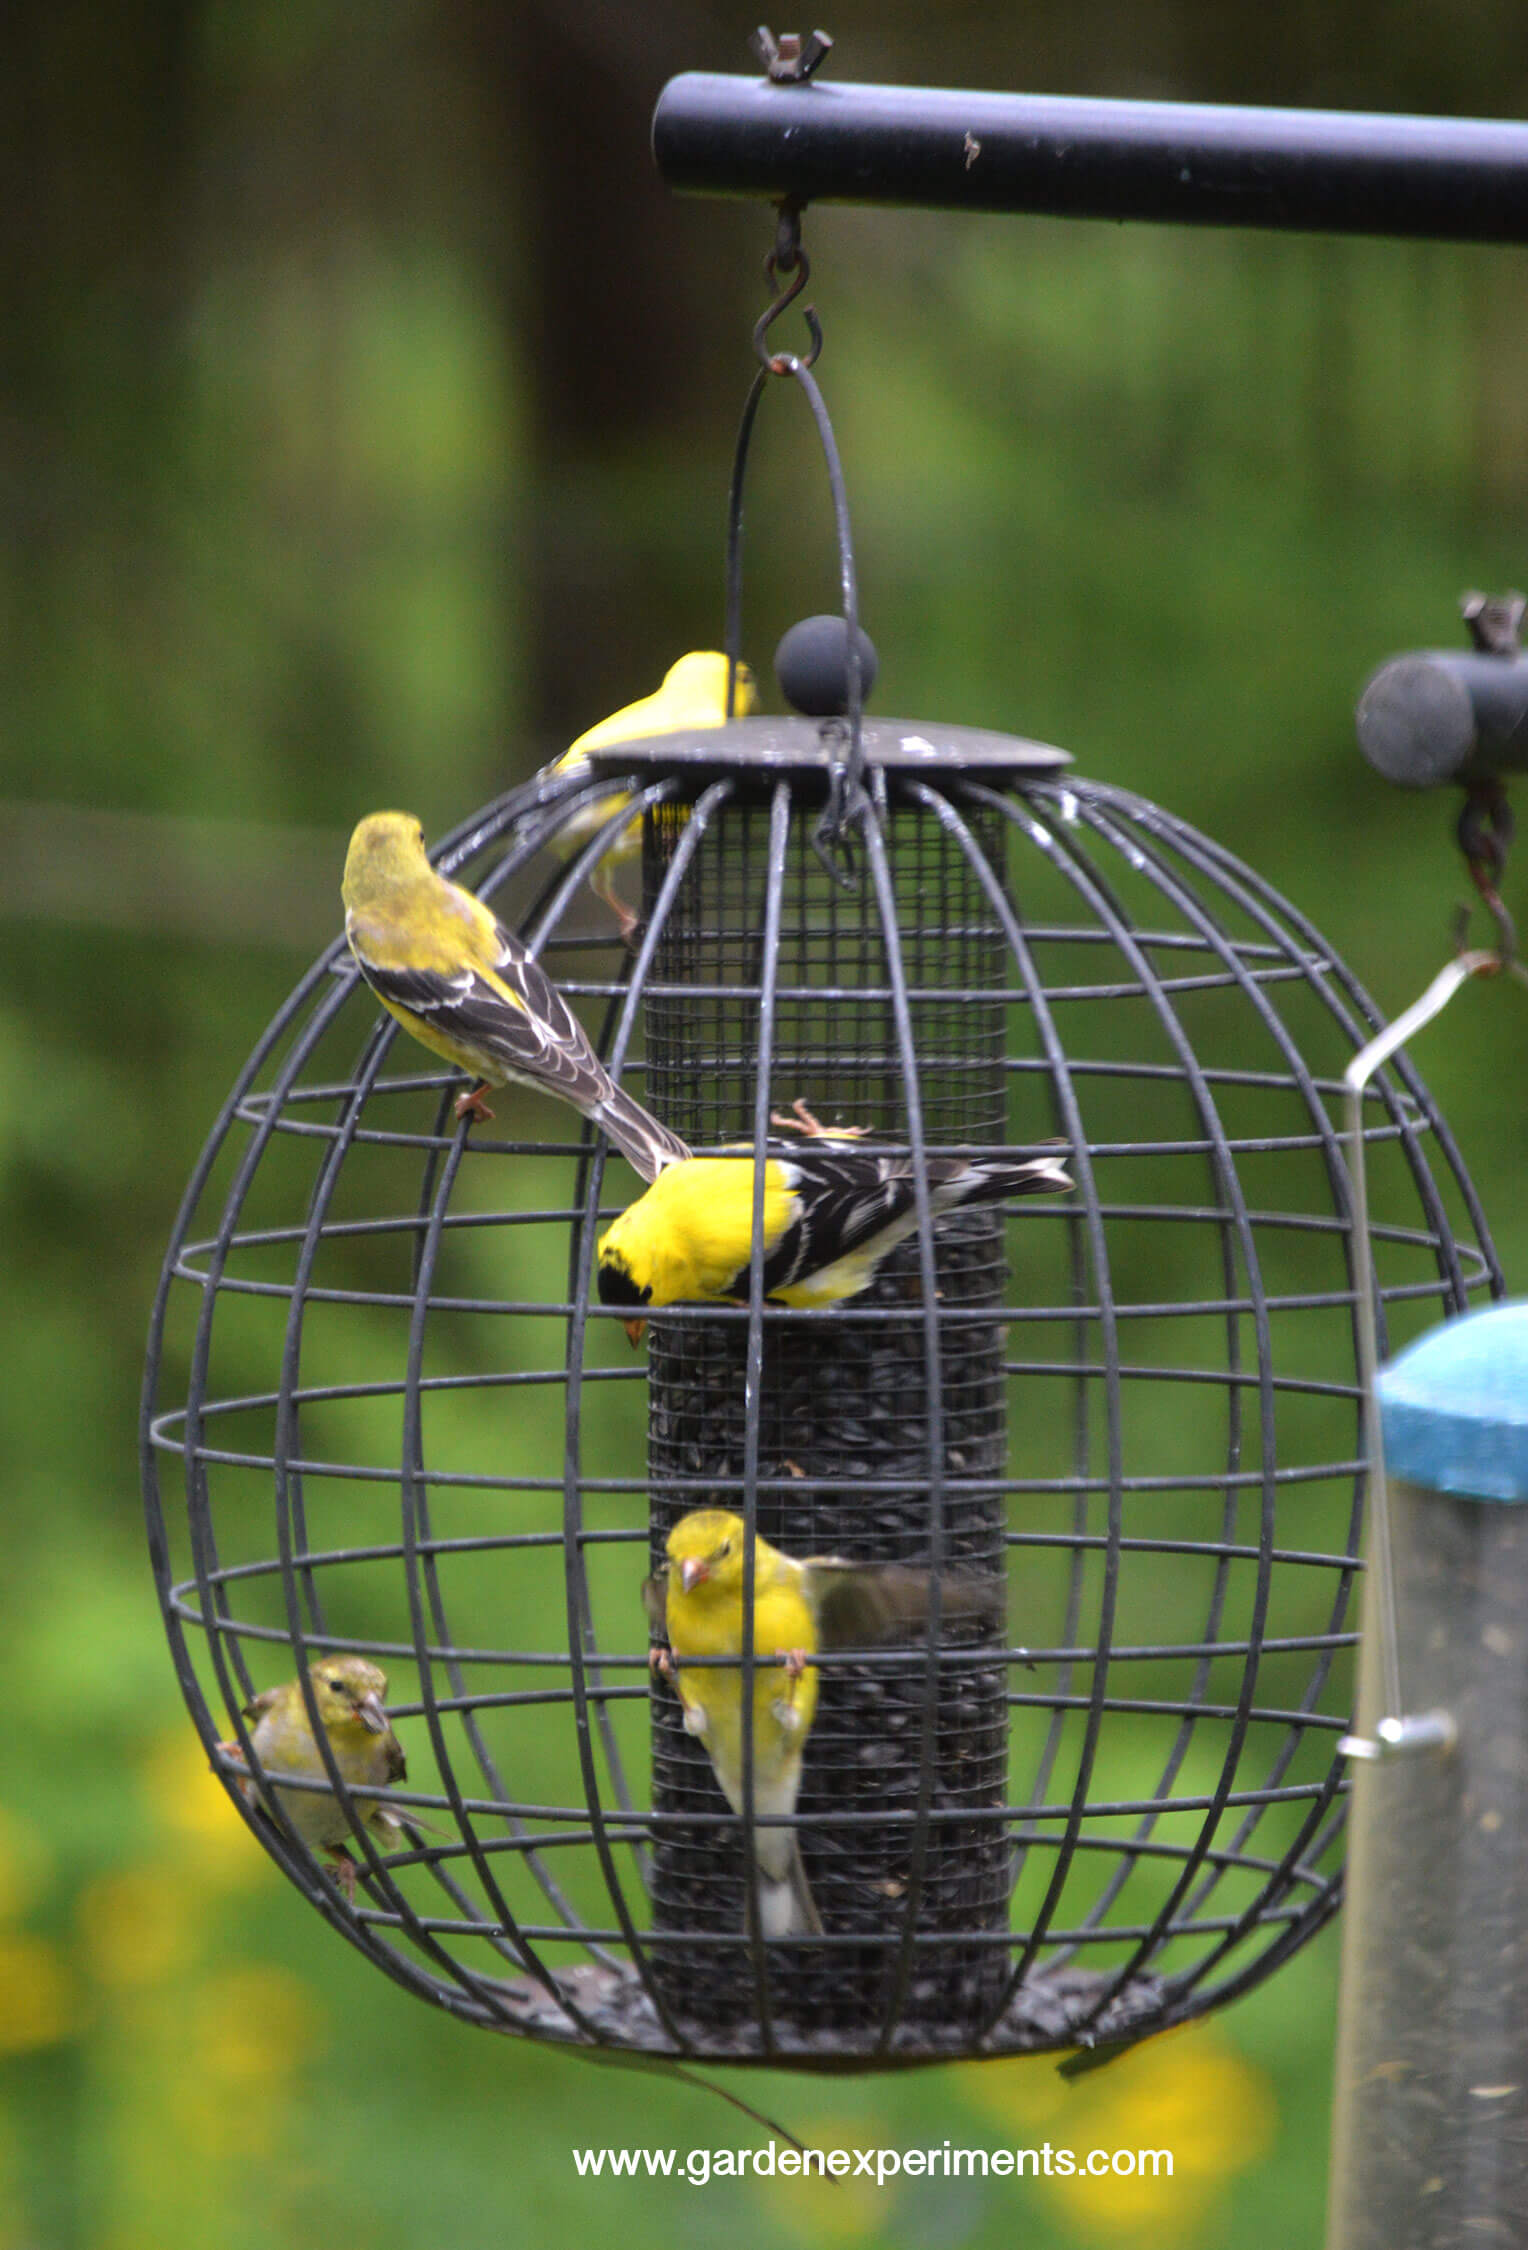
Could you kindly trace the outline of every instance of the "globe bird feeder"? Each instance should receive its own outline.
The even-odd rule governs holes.
[[[399,1983],[473,2024],[597,2053],[838,2068],[1129,2044],[1255,1986],[1337,1907],[1364,1468],[1353,1207],[1342,1145],[1342,1070],[1379,1021],[1357,981],[1302,913],[1240,860],[1167,810],[1073,772],[1055,747],[928,720],[870,719],[843,479],[809,360],[771,353],[765,331],[730,514],[728,648],[741,646],[741,498],[755,406],[773,376],[803,389],[827,448],[844,594],[837,695],[788,658],[781,682],[806,716],[748,719],[604,749],[589,771],[520,787],[458,826],[433,855],[517,930],[576,1007],[612,1073],[697,1150],[765,1140],[771,1113],[797,1101],[912,1158],[920,1222],[862,1297],[815,1312],[765,1302],[758,1253],[748,1302],[655,1311],[639,1358],[594,1287],[596,1236],[640,1186],[569,1110],[506,1092],[491,1126],[452,1119],[460,1082],[396,1032],[335,939],[267,1029],[217,1118],[177,1219],[153,1316],[142,1429],[152,1558],[179,1677],[200,1736],[259,1838],[329,1921]],[[638,1586],[681,1514],[723,1504],[788,1552],[899,1560],[1003,1581],[1007,1624],[937,1623],[912,1645],[825,1656],[796,1822],[824,1933],[765,1943],[748,1911],[748,1834],[649,1665]],[[239,1788],[249,1695],[339,1648],[382,1664],[411,1779],[386,1795],[411,1833],[392,1853],[355,1826],[355,1899]],[[1445,1124],[1404,1056],[1376,1075],[1362,1106],[1375,1315],[1384,1352],[1500,1284],[1483,1219]],[[1035,1155],[1064,1142],[1074,1194],[930,1219],[930,1157]],[[592,922],[584,879],[634,816],[642,821],[642,922],[633,952]],[[602,799],[610,816],[573,857],[556,857],[563,831]],[[798,241],[784,234],[776,275],[805,279]]]

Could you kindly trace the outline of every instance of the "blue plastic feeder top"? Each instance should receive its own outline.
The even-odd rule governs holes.
[[[1386,1469],[1390,1477],[1441,1492],[1500,1502],[1528,1501],[1528,1300],[1498,1304],[1451,1320],[1417,1340],[1380,1372],[1377,1381]]]

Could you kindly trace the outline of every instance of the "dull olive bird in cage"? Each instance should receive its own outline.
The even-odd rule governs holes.
[[[335,1650],[383,1665],[409,1774],[386,1797],[413,1834],[384,1851],[352,1807],[353,1905],[293,1825],[262,1818],[222,1773],[264,1845],[320,1910],[402,1985],[474,2024],[594,2051],[867,2069],[947,2056],[1120,2046],[1255,1986],[1336,1909],[1364,1463],[1355,1355],[1354,1222],[1339,1136],[1341,1070],[1378,1019],[1353,976],[1294,905],[1176,814],[1074,772],[1054,747],[931,721],[864,720],[860,789],[845,791],[841,722],[754,716],[593,751],[587,774],[541,776],[458,827],[431,854],[553,984],[608,1081],[698,1157],[768,1153],[773,1109],[867,1123],[913,1183],[914,1225],[852,1299],[820,1308],[770,1300],[759,1191],[733,1301],[647,1305],[647,1354],[634,1358],[597,1286],[597,1243],[635,1199],[594,1114],[511,1078],[491,1122],[454,1116],[461,1077],[397,1031],[336,937],[265,1032],[225,1103],[184,1198],[155,1307],[142,1433],[152,1556],[179,1677],[204,1744],[250,1746],[243,1706]],[[738,1516],[760,1546],[991,1588],[895,1640],[809,1650],[815,1697],[790,1811],[770,1814],[758,1752],[730,1795],[677,1695],[651,1677],[638,1587],[683,1519],[704,1508]],[[1443,1119],[1404,1057],[1365,1096],[1364,1127],[1382,1351],[1500,1285],[1484,1223]],[[641,926],[628,948],[586,887],[600,835],[560,858],[566,826],[602,791],[642,828]],[[1072,1190],[939,1210],[942,1167],[1064,1162]],[[821,1925],[777,1942],[749,1911],[748,1880],[785,1834]]]

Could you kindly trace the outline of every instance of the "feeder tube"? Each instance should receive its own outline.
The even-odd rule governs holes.
[[[1388,1471],[1400,1669],[1407,1715],[1449,1714],[1453,1744],[1354,1760],[1327,2250],[1431,2250],[1471,2242],[1522,2242],[1528,2217],[1528,1509],[1528,1302],[1473,1313],[1431,1332],[1380,1374],[1378,1389]],[[1368,1579],[1356,1734],[1375,1744],[1383,1711],[1374,1578]]]

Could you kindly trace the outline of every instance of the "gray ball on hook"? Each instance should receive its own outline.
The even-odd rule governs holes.
[[[842,615],[828,614],[802,619],[783,635],[774,654],[775,673],[785,701],[806,717],[840,717],[848,711],[849,698],[847,625]],[[868,700],[878,672],[878,657],[874,644],[862,628],[857,628],[862,703]]]

